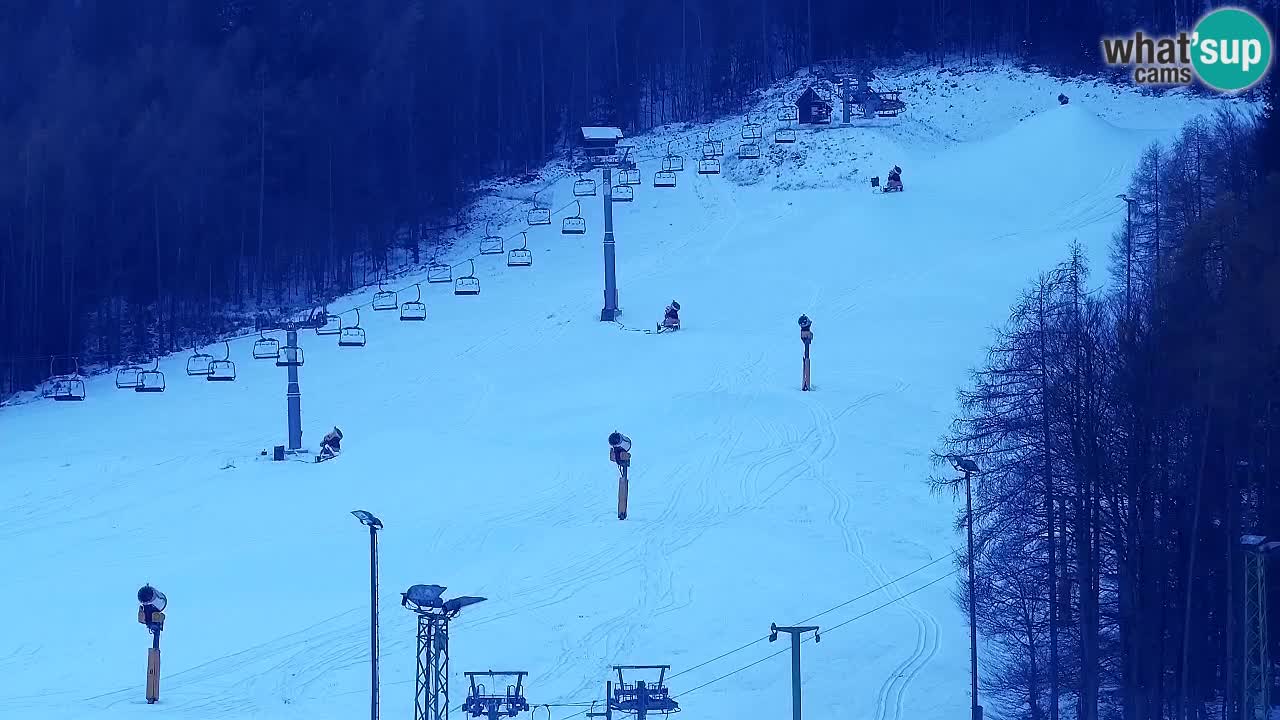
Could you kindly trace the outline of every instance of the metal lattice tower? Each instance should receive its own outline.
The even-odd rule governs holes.
[[[1244,700],[1242,709],[1244,720],[1267,720],[1270,706],[1270,689],[1267,616],[1266,554],[1256,546],[1246,550],[1245,557],[1245,623]]]
[[[402,596],[402,605],[418,615],[415,690],[414,720],[447,720],[449,712],[448,672],[449,658],[449,622],[465,607],[485,600],[485,598],[467,596],[444,600],[441,596],[446,588],[438,585],[413,585]]]
[[[448,648],[448,617],[442,613],[418,611],[417,650],[417,659],[414,720],[447,720],[449,707],[448,676],[449,653]]]

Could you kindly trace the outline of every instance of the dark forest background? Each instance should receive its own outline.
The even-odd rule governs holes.
[[[0,394],[44,377],[50,354],[76,354],[83,364],[138,360],[216,338],[266,308],[297,309],[374,280],[393,246],[411,260],[440,239],[478,179],[529,170],[542,164],[580,123],[609,122],[633,132],[671,121],[698,120],[737,109],[752,91],[813,61],[850,56],[892,62],[911,51],[943,66],[994,53],[1064,68],[1098,69],[1098,37],[1136,27],[1169,32],[1196,19],[1200,4],[1186,0],[788,0],[659,0],[601,3],[575,0],[142,0],[9,0],[0,14],[0,310]]]

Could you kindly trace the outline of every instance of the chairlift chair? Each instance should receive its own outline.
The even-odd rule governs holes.
[[[302,367],[305,363],[305,358],[303,350],[301,347],[285,345],[281,349],[275,363],[277,367]]]
[[[407,301],[400,306],[400,321],[426,321],[427,311],[425,304],[421,302],[421,291],[420,284],[415,284],[416,299],[412,301]]]
[[[136,389],[139,382],[139,375],[144,369],[137,365],[131,364],[122,367],[117,370],[115,385],[117,389]]]
[[[230,354],[228,341],[224,341],[225,350],[223,359],[217,360],[212,360],[209,364],[209,371],[206,377],[206,381],[223,382],[233,382],[236,378],[236,371],[234,362],[229,359]]]
[[[504,242],[502,237],[491,233],[488,222],[486,225],[486,234],[482,239],[480,245],[480,253],[483,255],[496,254],[500,254],[504,252]]]
[[[724,145],[723,141],[711,140],[710,129],[707,129],[707,138],[703,146],[703,154],[704,158],[717,158],[724,156]]]
[[[758,144],[753,142],[741,143],[738,152],[738,159],[758,159],[760,156],[760,148]]]
[[[532,226],[547,225],[551,224],[551,214],[549,208],[539,206],[537,199],[537,191],[533,195],[534,208],[529,210],[527,216],[528,224]]]
[[[158,368],[158,358],[156,358],[153,368],[144,370],[139,373],[138,380],[138,384],[133,388],[135,392],[142,393],[157,393],[164,392],[166,386],[164,374]]]
[[[45,396],[59,402],[72,401],[83,401],[86,396],[84,381],[78,377],[64,376],[51,378],[45,392]]]
[[[719,159],[714,157],[706,157],[698,161],[698,173],[702,175],[719,174],[721,169],[721,164]]]
[[[357,316],[355,325],[344,327],[339,335],[338,345],[341,347],[364,347],[367,341],[367,336],[365,330],[360,327],[360,310],[356,307],[355,312]]]
[[[274,359],[278,358],[280,350],[280,345],[278,340],[274,338],[267,338],[261,328],[259,337],[255,342],[252,349],[252,355],[254,359]]]
[[[662,171],[654,174],[653,186],[660,188],[672,188],[676,187],[677,177],[674,171]]]
[[[468,275],[458,277],[455,282],[454,294],[462,296],[480,295],[480,282],[474,275],[474,260],[468,260],[471,263]]]
[[[684,170],[684,160],[683,156],[671,153],[671,143],[668,143],[667,152],[662,161],[662,172],[679,172]]]
[[[596,180],[589,178],[581,177],[575,181],[573,188],[573,193],[575,197],[592,197],[596,196],[597,188]]]
[[[339,315],[325,313],[324,325],[316,328],[315,331],[316,335],[324,336],[340,334],[342,330],[342,321]]]
[[[372,302],[372,308],[376,311],[395,311],[399,306],[398,295],[396,291],[388,291],[383,288],[382,280],[380,278],[378,284],[379,290],[374,296]]]
[[[69,401],[82,401],[86,398],[85,386],[79,372],[78,358],[74,356],[52,356],[50,363],[50,378],[42,392],[43,396],[60,402]]]
[[[748,116],[744,121],[744,125],[741,132],[741,138],[748,140],[758,140],[762,138],[762,126],[758,123],[751,123]]]
[[[632,186],[628,185],[618,184],[613,187],[612,192],[614,202],[632,202],[634,198],[634,191]]]
[[[775,143],[786,144],[796,142],[796,134],[794,128],[789,127],[779,128],[775,129],[774,139]]]
[[[637,167],[620,169],[618,183],[622,185],[632,186],[641,184],[641,174]]]
[[[427,281],[429,284],[453,282],[452,269],[449,265],[433,260],[428,264]]]
[[[785,122],[790,122],[798,120],[798,110],[796,106],[792,105],[781,107],[777,115],[777,120]]]
[[[214,359],[210,354],[195,352],[193,347],[193,355],[187,360],[186,372],[188,376],[208,376],[210,373],[210,364]]]
[[[533,257],[531,252],[527,248],[527,234],[522,232],[523,241],[521,248],[513,249],[508,252],[507,264],[511,267],[526,267],[531,266]]]
[[[577,209],[574,215],[566,217],[562,220],[562,234],[575,235],[585,234],[586,230],[586,225],[585,220],[581,215],[581,208],[580,201],[575,201]]]

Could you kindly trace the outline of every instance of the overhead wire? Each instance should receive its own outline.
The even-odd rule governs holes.
[[[924,584],[837,624],[832,626],[819,634],[827,635],[848,625],[898,603],[958,573],[960,569],[955,569]],[[801,622],[806,623],[874,593],[888,588],[900,581],[956,554],[959,550],[954,550],[876,588],[819,613]],[[786,647],[673,696],[678,699],[685,697],[786,653],[790,652],[790,647]],[[767,635],[707,661],[670,676],[670,680],[719,660],[768,638]],[[589,708],[559,719],[568,720],[589,713]],[[584,706],[588,703],[569,703],[557,705],[561,707]],[[808,642],[810,638],[802,638],[800,642]]]

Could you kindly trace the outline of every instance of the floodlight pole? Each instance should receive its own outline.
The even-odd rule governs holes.
[[[789,633],[791,637],[791,645],[793,688],[793,720],[802,720],[801,681],[800,645],[802,633],[811,631],[815,633],[815,641],[819,640],[818,632],[819,626],[806,626],[782,627],[775,624],[771,626],[770,641],[775,640],[779,632]]]
[[[288,420],[288,444],[287,453],[303,453],[302,442],[302,429],[300,415],[300,397],[299,370],[296,362],[291,362],[288,367],[287,404]],[[287,330],[286,351],[286,358],[297,358],[297,333],[296,326],[290,325]]]
[[[1132,217],[1133,205],[1137,201],[1126,194],[1120,194],[1116,197],[1126,202],[1127,209],[1126,218],[1126,281],[1125,308],[1126,322],[1130,322],[1131,295],[1132,237]]]
[[[967,547],[969,619],[971,645],[970,650],[971,672],[971,720],[981,720],[983,713],[978,694],[978,663],[976,637],[976,613],[974,547],[974,529],[971,486],[971,468],[964,468],[966,499]]]
[[[381,521],[366,511],[352,511],[353,515],[369,528],[370,538],[370,589],[371,603],[370,607],[371,639],[371,691],[370,720],[379,720],[380,708],[379,669],[378,606],[378,575],[377,530],[382,527]]]
[[[372,668],[371,720],[379,720],[380,701],[379,670],[378,578],[377,528],[370,524],[370,548],[371,566],[370,583],[371,605],[371,646]]]
[[[603,170],[604,198],[604,237],[603,241],[605,285],[604,294],[604,306],[601,313],[601,321],[615,321],[618,313],[618,299],[616,275],[616,245],[613,227],[611,167],[605,166]]]

